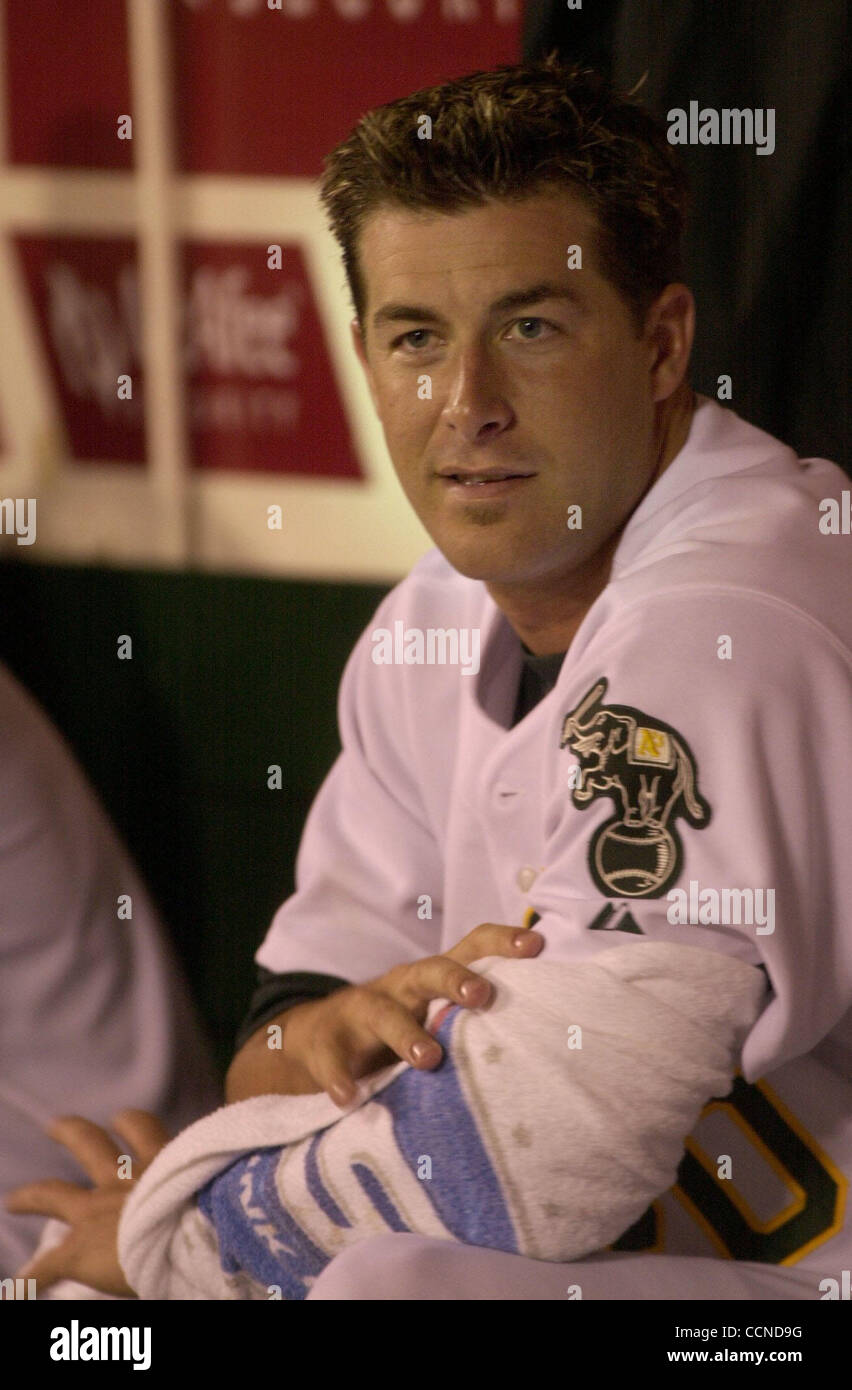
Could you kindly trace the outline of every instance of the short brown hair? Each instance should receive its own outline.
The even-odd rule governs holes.
[[[686,177],[667,140],[664,126],[630,96],[619,96],[601,76],[587,69],[567,66],[554,53],[544,60],[477,73],[414,93],[369,111],[326,159],[320,195],[339,244],[356,314],[363,321],[367,294],[358,258],[358,239],[367,216],[384,206],[452,213],[484,204],[487,198],[522,199],[557,183],[582,196],[596,215],[600,229],[598,250],[602,271],[619,291],[640,326],[651,303],[668,283],[682,278],[681,242],[687,203]],[[418,117],[431,117],[431,139],[418,139]]]

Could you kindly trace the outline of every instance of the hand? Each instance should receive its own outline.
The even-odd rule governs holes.
[[[35,1278],[38,1294],[61,1279],[72,1279],[106,1293],[134,1298],[135,1294],[126,1281],[117,1256],[117,1234],[120,1215],[129,1191],[162,1147],[169,1142],[170,1136],[155,1116],[139,1110],[125,1110],[114,1118],[113,1127],[126,1143],[122,1149],[105,1129],[82,1117],[72,1116],[55,1119],[48,1134],[70,1151],[93,1181],[95,1188],[87,1188],[59,1179],[36,1182],[16,1189],[5,1197],[6,1210],[16,1213],[34,1213],[63,1220],[72,1228],[61,1244],[34,1257],[18,1276]],[[131,1158],[132,1177],[119,1177],[120,1161],[130,1147],[136,1153]]]
[[[266,1027],[258,1030],[235,1057],[226,1082],[226,1096],[230,1102],[265,1093],[299,1094],[325,1091],[343,1109],[356,1097],[353,1081],[402,1059],[419,1069],[434,1068],[444,1053],[436,1039],[422,1026],[431,1000],[442,997],[466,1007],[486,1007],[494,996],[491,984],[466,966],[478,959],[493,955],[521,958],[537,955],[545,940],[538,932],[486,922],[478,926],[448,952],[398,966],[371,982],[341,989],[323,999],[291,1007],[276,1018],[282,1029],[281,1050],[268,1049]]]

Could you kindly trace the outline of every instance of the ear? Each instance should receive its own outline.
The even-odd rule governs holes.
[[[677,389],[686,376],[694,336],[695,316],[694,297],[685,284],[669,284],[650,307],[646,318],[645,335],[651,351],[651,375],[652,399],[657,403],[667,400]]]
[[[353,345],[357,356],[363,368],[374,407],[378,411],[377,398],[373,373],[367,357],[364,335],[359,318],[352,318],[350,325]]]

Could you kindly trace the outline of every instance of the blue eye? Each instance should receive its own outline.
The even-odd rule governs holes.
[[[411,330],[402,335],[394,342],[393,346],[395,347],[401,344],[405,344],[411,347],[415,348],[423,346],[423,339],[429,336],[432,330],[422,329]],[[419,337],[419,341],[414,342],[408,341]]]
[[[544,320],[538,317],[528,317],[523,319],[517,320],[513,327],[525,327],[531,325],[538,329],[547,326]],[[535,333],[530,337],[539,337],[540,333]],[[526,333],[521,336],[527,337]]]

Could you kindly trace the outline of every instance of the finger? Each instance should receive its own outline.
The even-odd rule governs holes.
[[[383,1045],[398,1058],[420,1069],[429,1069],[440,1063],[444,1050],[434,1037],[424,1028],[407,1007],[382,991],[364,991],[364,998],[357,1005],[360,1011],[359,1021],[365,1037],[369,1035],[371,1046]],[[427,997],[445,997],[440,991],[436,995]]]
[[[92,1180],[99,1186],[115,1181],[121,1152],[114,1140],[105,1129],[91,1121],[79,1116],[66,1116],[55,1119],[49,1131],[50,1136],[69,1150]]]
[[[482,923],[477,926],[445,955],[466,965],[489,955],[497,955],[519,958],[530,957],[539,953],[545,941],[542,934],[527,928],[491,923]]]
[[[402,1060],[420,1068],[435,1066],[443,1055],[441,1047],[408,1010],[382,992],[358,988],[347,999],[345,1015],[333,1030],[329,1027],[318,1030],[303,1048],[301,1056],[310,1058],[310,1070],[316,1081],[341,1108],[351,1104],[357,1095],[356,1079]]]
[[[74,1278],[74,1267],[73,1245],[70,1237],[58,1245],[33,1258],[24,1268],[19,1271],[17,1278],[35,1279],[37,1296],[60,1280]]]
[[[69,1182],[58,1179],[50,1179],[22,1186],[5,1195],[4,1204],[8,1211],[17,1214],[36,1214],[58,1218],[72,1225],[84,1208],[90,1191]]]
[[[353,1102],[357,1094],[357,1089],[350,1070],[349,1059],[351,1051],[344,1046],[338,1033],[325,1032],[315,1042],[310,1051],[309,1071],[320,1089],[326,1092],[339,1107],[344,1108]]]
[[[493,986],[480,975],[454,960],[447,954],[424,958],[407,966],[397,976],[394,971],[382,981],[382,991],[407,1007],[442,997],[469,1007],[483,1007],[493,998]]]
[[[127,1141],[139,1160],[140,1167],[147,1167],[162,1148],[171,1142],[171,1135],[156,1115],[145,1111],[133,1109],[125,1109],[114,1117],[112,1123],[118,1134]]]

